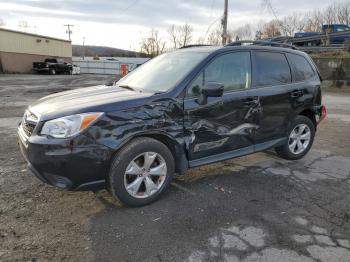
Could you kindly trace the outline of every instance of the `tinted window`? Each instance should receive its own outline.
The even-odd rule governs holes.
[[[341,32],[345,31],[350,30],[350,27],[349,27],[345,25],[338,25],[336,28],[336,32]]]
[[[263,52],[255,52],[255,73],[253,77],[253,86],[266,86],[284,84],[291,82],[291,77],[290,68],[287,60],[284,54],[279,53]]]
[[[250,87],[251,71],[250,52],[236,52],[219,56],[212,61],[193,81],[190,85],[187,91],[187,96],[197,96],[200,94],[201,90],[205,83],[210,82],[218,82],[224,84],[225,91],[231,91],[236,90],[245,89]]]
[[[314,76],[314,72],[311,66],[307,60],[303,57],[298,55],[290,54],[288,54],[288,57],[291,63],[294,67],[295,75],[295,81],[304,81],[309,79],[313,77]]]

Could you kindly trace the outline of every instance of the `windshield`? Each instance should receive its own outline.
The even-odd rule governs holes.
[[[149,61],[116,83],[117,86],[148,92],[164,92],[171,89],[173,87],[180,81],[198,64],[208,55],[208,53],[202,52],[175,52],[173,53],[163,54]]]

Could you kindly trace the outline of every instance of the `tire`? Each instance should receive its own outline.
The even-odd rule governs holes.
[[[143,206],[151,203],[158,199],[170,184],[174,173],[174,157],[166,145],[152,138],[137,138],[121,149],[121,150],[114,158],[112,162],[109,174],[109,191],[125,205],[133,207]],[[145,158],[150,159],[147,163],[152,163],[148,166],[145,162]],[[154,175],[162,172],[162,175]]]
[[[56,70],[52,68],[49,70],[50,75],[56,75]]]
[[[284,145],[280,147],[275,148],[276,154],[282,158],[289,160],[297,160],[303,158],[309,151],[313,143],[315,135],[315,125],[311,119],[303,115],[299,115],[294,119],[288,132],[288,138]],[[307,138],[309,139],[307,143]]]

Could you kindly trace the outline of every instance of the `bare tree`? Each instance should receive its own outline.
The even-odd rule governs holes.
[[[332,24],[336,23],[337,16],[336,13],[336,7],[334,4],[329,6],[325,9],[324,14],[325,23],[328,24]]]
[[[210,32],[208,36],[207,43],[211,45],[221,45],[222,43],[222,31],[221,27],[218,27],[211,31]]]
[[[306,18],[297,13],[293,13],[293,14],[287,16],[283,18],[282,23],[281,30],[284,35],[289,36],[293,36],[296,31],[302,31],[306,25]]]
[[[170,37],[170,40],[173,46],[173,49],[177,49],[178,47],[178,40],[177,27],[174,25],[173,25],[169,28],[168,33]]]
[[[314,32],[321,31],[322,29],[322,25],[324,22],[324,18],[323,13],[319,10],[315,10],[312,12],[308,13],[305,15],[306,23],[304,29],[304,31],[310,32]]]
[[[343,2],[345,3],[336,4],[335,9],[337,21],[338,22],[342,24],[350,24],[350,2]]]
[[[198,39],[197,37],[196,44],[200,45],[204,45],[205,43],[205,38],[203,37],[199,37]]]
[[[281,21],[277,20],[271,20],[271,21],[267,23],[263,26],[262,37],[263,38],[269,38],[279,36],[281,36],[280,26],[282,23]]]
[[[143,37],[141,41],[141,52],[145,52],[147,56],[152,58],[161,54],[164,52],[166,43],[162,39],[159,35],[159,31],[153,28],[152,28],[149,33],[148,37]]]
[[[193,27],[188,24],[184,24],[184,25],[180,27],[179,40],[179,46],[182,47],[187,45],[192,41]]]
[[[244,26],[240,27],[233,31],[232,32],[232,39],[243,40],[248,40],[252,39],[252,28],[250,24],[245,24]]]
[[[261,38],[272,37],[277,36],[281,34],[285,35],[292,36],[295,31],[318,32],[322,31],[322,25],[327,24],[350,24],[350,1],[341,2],[337,3],[333,3],[323,10],[315,9],[311,12],[305,13],[304,15],[296,13],[286,16],[281,19],[278,18],[278,12],[274,7],[271,0],[261,0],[263,7],[268,9],[268,11],[276,18],[268,23],[264,24],[263,28],[258,28],[256,38]]]
[[[191,43],[193,36],[193,28],[189,24],[185,24],[181,26],[179,26],[173,25],[169,28],[168,33],[170,37],[171,42],[173,46],[173,49],[176,49],[187,45]]]
[[[0,19],[0,27],[5,26],[6,25],[4,20],[1,18]]]

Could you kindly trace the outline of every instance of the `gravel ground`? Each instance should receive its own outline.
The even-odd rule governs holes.
[[[0,236],[0,261],[180,261],[316,261],[327,262],[350,261],[350,94],[324,93],[324,99],[329,111],[329,118],[320,125],[313,149],[304,159],[294,162],[279,159],[272,151],[260,153],[194,169],[175,180],[170,189],[159,201],[147,207],[132,209],[123,207],[106,192],[66,192],[43,184],[34,177],[28,175],[17,145],[16,126],[26,106],[38,98],[51,93],[83,86],[89,86],[109,81],[111,77],[92,75],[70,76],[0,75]]]

